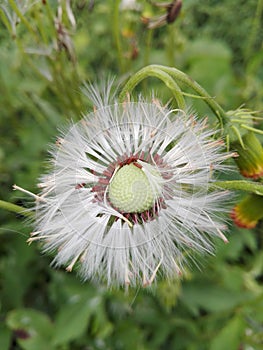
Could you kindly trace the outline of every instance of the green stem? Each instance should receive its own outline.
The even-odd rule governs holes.
[[[171,26],[169,26],[168,29],[168,34],[166,46],[166,50],[167,58],[169,66],[174,66],[175,62],[175,49],[174,51],[176,44],[175,46],[175,41],[174,39],[176,34],[175,31],[176,30],[175,27]]]
[[[153,35],[153,31],[154,30],[150,29],[147,31],[146,38],[144,54],[144,66],[150,65],[149,64],[150,60],[150,56],[152,44]]]
[[[12,36],[16,35],[15,34],[12,29],[12,24],[11,26],[12,21],[9,14],[6,10],[4,6],[2,4],[0,7],[0,18]]]
[[[261,20],[263,9],[263,2],[262,0],[258,0],[257,4],[256,13],[255,11],[254,19],[252,25],[248,42],[247,49],[245,53],[246,54],[245,56],[248,62],[251,57],[252,56],[254,47],[257,39],[257,34],[258,36],[260,29],[261,31]]]
[[[179,106],[178,100],[182,99],[184,101],[181,90],[177,84],[177,82],[184,84],[189,87],[197,93],[211,109],[219,121],[221,127],[228,122],[228,119],[226,113],[220,105],[216,102],[214,98],[210,96],[204,88],[203,88],[189,76],[176,68],[159,65],[150,65],[145,67],[140,70],[130,78],[124,87],[120,95],[120,100],[124,100],[126,94],[130,91],[143,79],[150,75],[154,76],[158,76],[162,81],[168,81],[167,77],[172,78],[171,77],[175,80],[171,87],[171,79],[169,79],[168,85],[166,84],[171,90],[174,89],[174,94],[177,96],[177,102]],[[176,85],[176,90],[174,87],[174,82]],[[166,75],[163,74],[166,73]]]
[[[212,183],[210,188],[214,189],[219,188],[233,190],[240,190],[257,194],[258,195],[263,195],[263,184],[258,183],[256,182],[241,180],[234,180],[232,181],[217,181]]]
[[[173,78],[189,87],[194,90],[197,94],[203,97],[204,101],[210,108],[218,119],[221,125],[226,123],[228,120],[226,113],[220,105],[216,102],[214,98],[209,95],[206,90],[195,81],[189,76],[183,72],[175,68],[156,65],[153,66],[155,67],[163,70],[172,76]]]
[[[112,21],[113,31],[113,38],[116,46],[117,52],[118,61],[121,73],[125,72],[124,71],[124,65],[122,51],[121,41],[120,34],[119,15],[119,10],[120,0],[113,0],[113,17]]]
[[[45,7],[47,11],[46,12],[49,19],[50,23],[54,23],[54,17],[55,19],[54,15],[53,10],[50,4],[50,1],[46,1],[45,5],[43,6]],[[54,29],[54,34],[56,32]],[[52,27],[54,28],[54,26]]]
[[[165,84],[172,92],[177,103],[178,107],[178,108],[183,109],[186,107],[184,98],[180,88],[177,84],[171,77],[170,75],[158,68],[156,68],[151,65],[150,65],[146,67],[145,67],[140,70],[130,78],[128,82],[126,83],[119,96],[120,101],[124,101],[126,97],[126,95],[132,91],[142,80],[150,76],[153,76],[162,80]]]
[[[30,23],[21,12],[17,6],[14,0],[9,0],[9,3],[13,11],[14,11],[21,21],[26,27],[29,31],[30,32],[37,38],[38,38],[36,32],[33,27],[32,27]]]
[[[34,10],[34,15],[38,24],[38,28],[42,42],[46,45],[50,44],[49,43],[48,34],[46,28],[46,27],[43,20],[42,13],[41,13],[38,8],[35,12]]]
[[[13,212],[17,214],[18,214],[31,218],[33,217],[33,213],[28,211],[24,208],[15,204],[1,200],[0,201],[0,208]]]

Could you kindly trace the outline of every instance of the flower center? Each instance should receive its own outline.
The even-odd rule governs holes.
[[[151,177],[160,180],[161,178],[160,174],[149,164],[147,164],[147,173],[139,164],[130,163],[132,164],[125,165],[120,168],[113,177],[110,183],[108,193],[111,204],[120,211],[124,213],[142,213],[152,208],[160,193],[160,189],[156,185],[156,181],[151,181]]]

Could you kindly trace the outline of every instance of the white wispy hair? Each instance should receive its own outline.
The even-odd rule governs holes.
[[[43,176],[39,185],[42,190],[36,203],[36,229],[29,241],[41,240],[45,251],[56,252],[54,263],[58,266],[65,265],[69,272],[77,262],[81,276],[85,279],[103,280],[110,286],[135,285],[150,285],[160,271],[167,278],[182,273],[184,266],[194,252],[213,253],[212,236],[218,236],[228,242],[222,232],[225,228],[223,216],[228,195],[225,191],[209,191],[209,185],[217,171],[223,171],[228,168],[222,163],[230,156],[222,151],[223,147],[222,142],[213,138],[215,131],[208,129],[204,120],[200,122],[194,115],[180,110],[171,110],[162,106],[157,102],[147,102],[141,96],[137,102],[118,103],[115,97],[111,97],[111,82],[101,95],[94,86],[86,86],[86,94],[94,105],[94,112],[84,116],[80,122],[71,125],[68,131],[58,141],[56,147],[51,151],[52,169],[50,173]],[[132,164],[144,172],[154,197],[154,203],[142,213],[124,213],[112,204],[108,195],[110,184],[121,167]]]

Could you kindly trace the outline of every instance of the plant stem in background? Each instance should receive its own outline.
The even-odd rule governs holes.
[[[154,30],[150,29],[147,31],[146,38],[146,42],[144,54],[144,66],[146,66],[150,64],[150,53],[152,45],[153,31]]]
[[[113,37],[117,51],[117,55],[119,68],[121,73],[124,73],[124,65],[123,58],[121,41],[120,34],[119,15],[119,10],[120,0],[113,0],[113,16],[112,21],[113,29]]]
[[[12,8],[12,9],[16,14],[23,24],[25,25],[29,32],[31,32],[37,39],[37,36],[36,32],[33,27],[32,27],[30,23],[21,12],[16,4],[14,0],[9,0],[10,7]]]
[[[174,66],[175,64],[175,54],[174,50],[175,46],[175,28],[172,26],[168,26],[168,34],[166,46],[166,51],[168,62],[170,66]]]
[[[258,0],[255,15],[253,19],[252,26],[248,40],[248,44],[246,49],[245,56],[246,60],[249,61],[249,60],[253,54],[253,51],[255,44],[256,43],[259,31],[261,28],[261,19],[263,11],[263,0]]]

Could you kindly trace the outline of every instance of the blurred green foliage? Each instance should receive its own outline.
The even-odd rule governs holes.
[[[94,1],[78,0],[70,2],[63,0],[22,1],[0,0],[0,106],[0,199],[30,207],[30,201],[22,195],[12,191],[12,184],[16,183],[35,192],[37,179],[43,171],[47,155],[48,143],[54,142],[59,130],[72,120],[78,120],[90,107],[79,89],[84,81],[93,81],[104,76],[115,75],[120,83],[139,68],[151,63],[174,66],[188,73],[209,91],[226,108],[233,109],[243,104],[254,110],[263,110],[263,58],[262,1],[210,0],[199,1],[185,0],[179,18],[172,24],[149,31],[140,18],[160,15],[166,11],[146,1],[138,1],[136,9],[119,9],[119,1]],[[182,279],[168,282],[160,280],[157,286],[150,290],[109,291],[103,286],[82,282],[73,274],[51,269],[49,265],[51,258],[41,254],[36,244],[29,248],[25,242],[32,228],[22,217],[0,210],[0,289],[0,350],[81,350],[102,349],[131,350],[135,349],[240,350],[263,350],[263,229],[262,224],[252,231],[238,229],[230,225],[228,246],[218,241],[216,257],[198,257],[202,272],[193,266]],[[140,90],[147,94],[154,90],[166,101],[171,97],[162,84],[153,78],[140,84]],[[210,113],[202,102],[190,102],[199,113]]]

